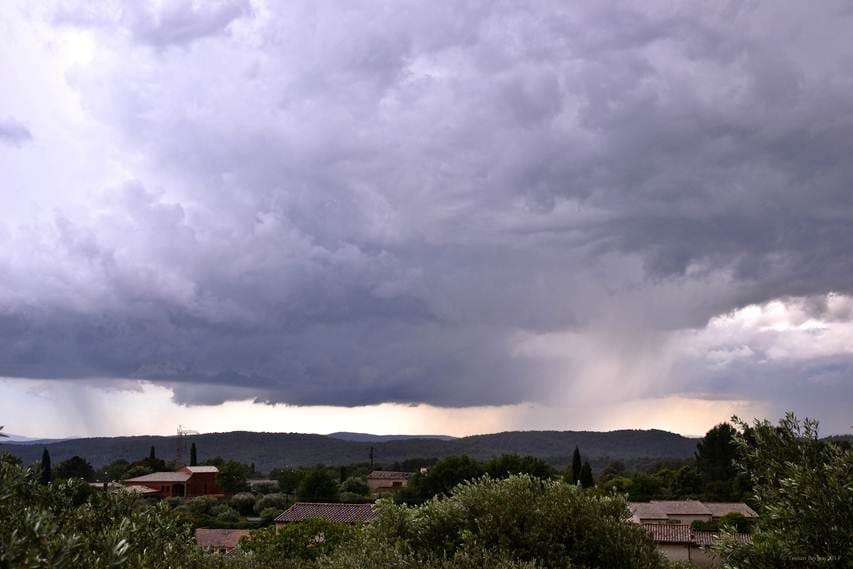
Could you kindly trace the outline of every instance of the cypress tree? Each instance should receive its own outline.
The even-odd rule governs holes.
[[[156,460],[155,449],[156,448],[152,445],[150,448],[149,457],[150,460]]]
[[[571,470],[571,480],[572,484],[577,484],[580,480],[582,468],[582,461],[578,446],[575,447],[573,454]]]
[[[44,448],[42,456],[41,465],[41,469],[40,482],[43,484],[48,484],[52,479],[52,472],[51,461],[50,456],[48,450]]]
[[[190,466],[197,466],[197,452],[195,443],[191,443],[190,452]]]
[[[583,488],[589,488],[594,485],[594,481],[592,472],[591,467],[588,461],[585,461],[581,469],[579,480],[580,483]]]

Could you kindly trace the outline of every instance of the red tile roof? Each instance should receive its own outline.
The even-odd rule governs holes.
[[[642,521],[647,520],[667,520],[669,519],[666,513],[659,507],[657,505],[646,502],[629,502],[629,508],[633,515]]]
[[[296,522],[303,521],[307,519],[323,519],[331,522],[342,523],[359,523],[372,521],[377,515],[373,504],[329,503],[313,503],[297,502],[276,518],[275,521],[279,523]]]
[[[181,469],[193,474],[197,473],[218,473],[219,471],[216,466],[185,466]]]
[[[153,482],[157,483],[161,482],[166,483],[185,482],[190,478],[191,474],[188,472],[178,471],[180,472],[158,472],[125,480],[124,483],[138,483]]]
[[[747,518],[757,518],[758,516],[756,512],[746,504],[742,502],[731,503],[717,502],[703,502],[704,505],[710,510],[713,517],[718,518],[730,513],[738,513]]]
[[[690,544],[700,546],[709,546],[716,542],[720,535],[718,532],[704,531],[696,531],[686,524],[642,524],[643,528],[647,530],[655,543],[664,544]],[[751,535],[743,533],[737,533],[734,538],[740,543],[751,543]]]
[[[407,480],[413,475],[409,472],[387,471],[372,471],[367,478],[369,480]]]
[[[205,549],[211,548],[216,549],[224,548],[230,550],[236,548],[241,538],[249,535],[252,531],[245,529],[215,529],[199,528],[195,530],[195,538],[198,546]]]
[[[693,543],[700,546],[709,546],[716,542],[719,538],[720,534],[716,532],[704,531],[693,531]],[[744,533],[736,533],[734,536],[737,542],[744,544],[748,544],[752,542],[751,535]]]
[[[696,500],[658,501],[652,500],[650,503],[656,506],[665,513],[669,515],[711,515],[711,511],[701,502]]]
[[[651,535],[653,540],[657,543],[680,544],[689,544],[692,542],[691,529],[689,525],[681,524],[641,524]]]

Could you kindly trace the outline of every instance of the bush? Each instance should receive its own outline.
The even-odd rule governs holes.
[[[261,519],[261,524],[268,524],[271,522],[283,512],[280,508],[273,507],[269,507],[262,510],[259,515]]]
[[[738,467],[750,475],[755,504],[759,517],[753,532],[752,544],[740,544],[731,536],[725,536],[717,545],[718,551],[730,566],[750,567],[758,569],[782,569],[790,567],[844,567],[853,557],[853,542],[850,538],[850,529],[853,525],[853,451],[836,444],[819,439],[817,422],[806,419],[802,422],[790,413],[775,426],[766,421],[755,421],[751,426],[734,418],[733,422],[742,429],[735,439],[739,451]]]
[[[256,500],[255,495],[249,492],[240,492],[231,497],[230,501],[230,505],[242,515],[249,515],[253,513]]]
[[[279,492],[279,485],[277,481],[270,481],[266,482],[260,482],[253,484],[251,488],[254,493],[261,494],[267,494]]]
[[[347,503],[362,503],[369,502],[372,500],[363,495],[350,492],[342,492],[339,496],[340,502]]]
[[[229,506],[224,506],[217,510],[216,519],[221,522],[230,523],[239,522],[241,518],[240,514],[235,510]]]
[[[340,524],[336,524],[320,519],[312,519],[294,524],[289,524],[278,530],[274,527],[258,530],[240,543],[240,549],[247,552],[251,552],[258,561],[264,561],[275,562],[281,558],[294,559],[313,560],[331,552],[354,536],[355,531],[353,527]]]
[[[349,493],[364,496],[368,495],[370,491],[365,479],[361,477],[348,477],[341,485],[341,493]],[[347,501],[342,498],[341,496],[342,501]]]
[[[434,499],[417,508],[382,506],[380,518],[369,527],[369,532],[379,532],[390,540],[399,539],[409,544],[413,554],[420,559],[465,557],[475,559],[496,555],[502,559],[520,562],[535,562],[544,567],[612,567],[655,568],[665,566],[644,528],[626,522],[631,515],[623,498],[598,496],[558,481],[545,481],[525,475],[516,475],[503,480],[493,480],[488,477],[459,485],[448,499]]]
[[[53,569],[101,568],[160,569],[179,567],[190,569],[205,567],[203,556],[195,546],[191,528],[174,517],[166,504],[141,507],[134,496],[123,494],[113,495],[100,492],[91,492],[86,484],[77,480],[55,482],[45,485],[38,483],[38,474],[0,458],[0,567],[49,567]]]
[[[256,514],[260,514],[263,510],[271,508],[277,508],[279,513],[280,513],[288,507],[289,503],[285,495],[277,493],[273,493],[262,496],[256,499],[253,509]]]
[[[199,515],[211,514],[214,508],[221,503],[219,499],[211,496],[201,496],[190,499],[187,503],[187,505],[194,514]]]

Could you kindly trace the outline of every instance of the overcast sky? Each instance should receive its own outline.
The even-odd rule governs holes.
[[[853,8],[849,1],[625,2],[221,1],[27,2],[0,3],[0,378],[0,421],[9,432],[41,436],[173,432],[179,422],[200,429],[473,433],[522,428],[597,429],[656,426],[694,435],[735,413],[775,419],[788,409],[820,419],[825,433],[850,433],[853,386]]]

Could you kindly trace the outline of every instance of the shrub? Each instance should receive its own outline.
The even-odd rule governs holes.
[[[249,492],[242,492],[236,494],[230,498],[229,504],[242,515],[249,515],[253,513],[256,500],[256,496]]]
[[[60,481],[45,485],[38,483],[38,474],[0,458],[0,567],[50,567],[54,569],[100,568],[157,569],[176,567],[191,569],[204,567],[203,557],[196,547],[190,527],[178,521],[166,504],[140,507],[137,497],[126,494],[113,495],[100,492],[91,492],[86,484],[77,480]]]
[[[201,496],[190,499],[187,503],[187,505],[192,512],[197,515],[211,514],[214,508],[221,503],[219,499],[211,496]]]
[[[219,508],[216,514],[216,518],[218,521],[227,523],[238,522],[241,520],[240,514],[234,509],[229,506],[223,506]]]
[[[336,524],[319,519],[311,519],[299,523],[289,524],[278,530],[273,527],[263,529],[253,532],[251,536],[241,541],[240,549],[247,552],[251,552],[256,559],[262,562],[267,561],[274,562],[282,558],[312,560],[329,553],[354,536],[355,529],[350,526]]]
[[[720,540],[717,549],[730,566],[775,569],[794,567],[844,567],[853,557],[853,542],[850,538],[850,529],[853,525],[853,452],[836,443],[819,440],[817,422],[806,419],[802,422],[790,413],[775,426],[766,421],[755,421],[751,426],[734,418],[733,422],[743,431],[735,438],[739,453],[738,467],[750,475],[754,494],[753,498],[759,517],[753,532],[752,544],[740,544],[729,535]]]
[[[280,513],[286,509],[288,505],[288,499],[282,494],[275,493],[269,494],[257,498],[253,508],[255,513],[259,514],[264,510],[270,508],[277,508]]]
[[[279,485],[277,481],[269,481],[267,482],[259,482],[252,485],[252,491],[258,494],[267,494],[279,492]]]
[[[262,510],[259,515],[261,519],[261,524],[267,524],[271,522],[283,512],[280,508],[273,507],[269,507]]]
[[[381,502],[379,518],[364,530],[369,540],[385,541],[387,547],[404,544],[407,551],[417,559],[426,562],[434,559],[463,560],[501,559],[509,562],[533,563],[546,568],[583,567],[616,567],[652,569],[666,566],[644,528],[626,522],[630,515],[624,498],[601,496],[558,481],[546,481],[525,475],[515,475],[503,480],[493,480],[487,477],[458,485],[447,499],[436,498],[418,507],[394,506],[387,502]]]
[[[370,491],[365,479],[361,477],[348,477],[341,485],[341,493],[349,493],[364,496],[368,495]],[[341,497],[342,501],[346,501],[342,495]]]

